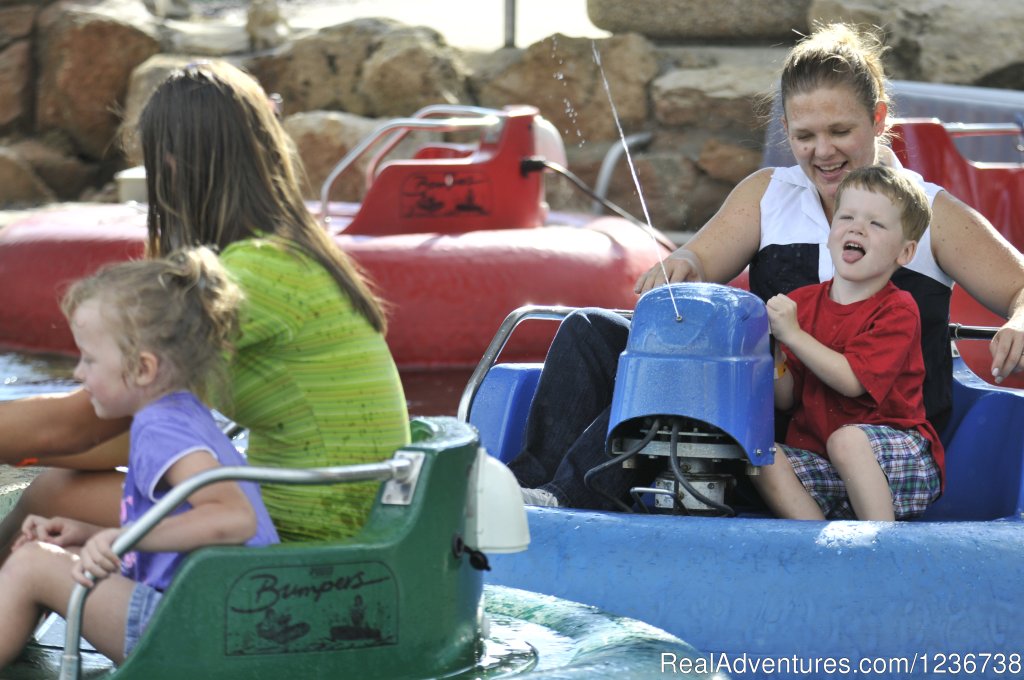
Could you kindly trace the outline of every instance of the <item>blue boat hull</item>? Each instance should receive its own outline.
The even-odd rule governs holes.
[[[688,641],[706,653],[765,658],[793,657],[846,659],[905,658],[928,654],[930,659],[917,658],[917,670],[952,653],[1019,653],[1024,651],[1024,525],[1021,521],[905,523],[783,521],[771,519],[652,516],[530,508],[531,549],[521,554],[495,557],[487,581],[592,604],[612,612],[644,620]]]

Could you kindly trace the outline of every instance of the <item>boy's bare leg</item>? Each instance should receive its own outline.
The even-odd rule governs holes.
[[[828,455],[839,476],[844,481],[851,504],[858,519],[867,520],[894,521],[895,517],[892,496],[888,481],[877,460],[867,436],[860,428],[853,426],[844,426],[835,431],[830,437],[827,443]]]
[[[801,483],[784,453],[779,449],[772,465],[760,467],[760,475],[754,475],[749,478],[773,513],[779,518],[814,520],[821,520],[825,519],[818,504]]]
[[[25,545],[15,551],[0,571],[0,602],[4,602],[4,616],[0,617],[0,668],[5,667],[16,658],[32,633],[42,611],[46,608],[66,615],[68,600],[75,583],[71,575],[72,564],[78,557],[63,549],[51,545],[34,542]],[[116,663],[122,662],[127,610],[134,584],[131,580],[119,575],[114,575],[98,583],[87,600],[83,625],[83,633],[97,649]]]

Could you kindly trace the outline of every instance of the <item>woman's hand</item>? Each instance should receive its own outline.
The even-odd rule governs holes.
[[[100,528],[88,523],[63,517],[48,518],[30,514],[23,522],[21,532],[14,544],[13,549],[17,549],[26,543],[34,541],[44,542],[63,547],[82,545]]]
[[[117,528],[108,528],[98,532],[86,542],[80,553],[80,559],[76,561],[72,570],[72,576],[80,584],[90,587],[96,582],[112,574],[120,573],[120,560],[115,554],[111,546],[123,529]]]
[[[652,267],[639,278],[633,291],[638,294],[642,294],[666,283],[666,274],[668,283],[699,281],[704,281],[704,273],[702,264],[698,256],[688,249],[682,248],[669,255],[662,261]]]
[[[997,332],[990,344],[990,351],[993,357],[992,374],[997,385],[1012,373],[1024,371],[1024,330],[1011,320],[1002,326]]]

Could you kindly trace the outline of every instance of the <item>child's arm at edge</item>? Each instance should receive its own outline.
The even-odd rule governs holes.
[[[775,409],[781,411],[789,411],[795,404],[794,388],[795,384],[793,374],[787,369],[785,355],[780,343],[776,342],[775,353],[774,405]]]
[[[779,294],[768,300],[767,307],[771,329],[777,340],[785,344],[798,359],[824,383],[844,396],[853,398],[862,395],[866,391],[844,355],[827,347],[800,327],[796,317],[797,304],[786,296]]]
[[[192,507],[186,512],[165,518],[135,546],[138,550],[150,552],[186,552],[208,545],[242,544],[251,538],[257,531],[256,514],[240,485],[232,480],[206,486],[192,494],[188,501]],[[193,451],[175,462],[168,470],[164,478],[168,485],[173,487],[202,472],[219,467],[219,463],[212,453],[205,451]]]
[[[186,512],[166,518],[156,525],[135,547],[139,550],[150,552],[187,552],[207,545],[244,543],[255,534],[257,527],[256,514],[243,490],[236,482],[224,481],[199,489],[189,499],[192,508]],[[84,585],[90,585],[90,579],[83,574],[87,571],[96,581],[120,570],[120,560],[113,554],[112,545],[123,528],[103,529],[93,535],[84,546],[73,570],[73,577]],[[163,477],[173,487],[202,472],[220,466],[215,457],[209,451],[193,451],[175,462]]]

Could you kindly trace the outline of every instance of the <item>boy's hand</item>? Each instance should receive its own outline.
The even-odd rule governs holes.
[[[797,305],[794,301],[783,294],[779,294],[769,299],[766,306],[771,330],[777,341],[787,343],[792,334],[801,329],[797,320]]]
[[[81,551],[79,560],[75,562],[72,574],[75,580],[85,586],[92,586],[95,582],[120,571],[120,561],[112,550],[112,544],[121,532],[120,528],[102,529],[86,542]]]
[[[86,523],[62,517],[47,518],[36,515],[29,515],[24,521],[20,533],[12,548],[16,549],[29,542],[40,541],[63,547],[82,545],[92,535],[94,527]]]

